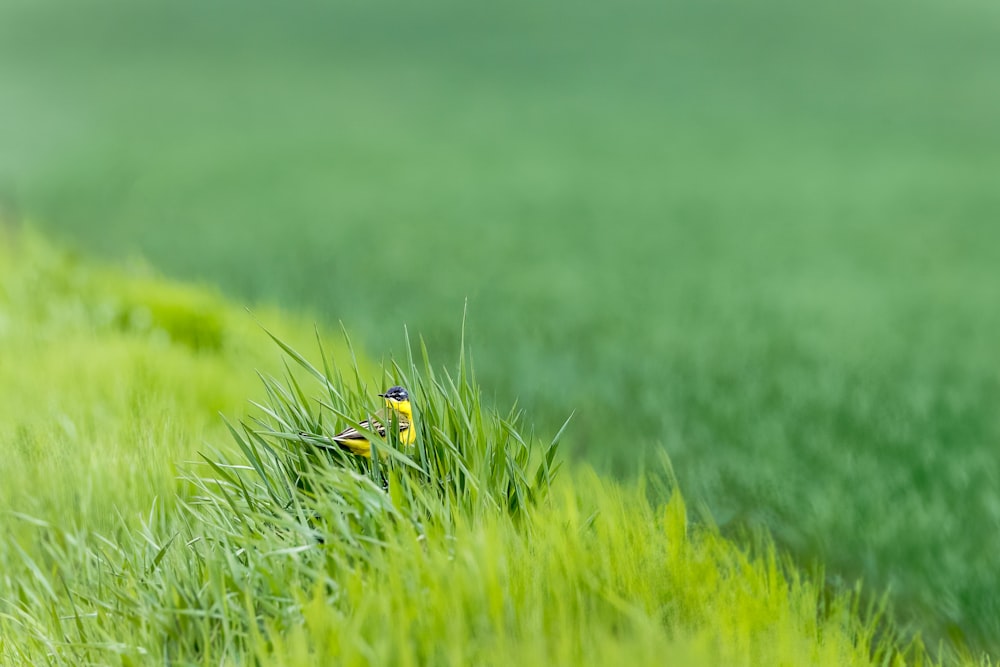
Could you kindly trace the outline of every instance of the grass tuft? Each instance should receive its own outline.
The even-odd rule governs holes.
[[[342,545],[351,558],[362,558],[371,544],[380,543],[395,522],[408,521],[424,538],[431,525],[450,530],[461,519],[472,520],[498,513],[517,519],[546,497],[562,462],[556,460],[559,437],[544,445],[523,431],[521,411],[514,408],[502,414],[485,406],[463,349],[456,373],[435,370],[422,344],[419,362],[409,353],[405,367],[393,362],[382,371],[383,384],[408,386],[415,408],[416,442],[411,446],[401,445],[392,427],[387,430],[388,439],[368,431],[375,455],[367,459],[340,449],[332,437],[345,426],[359,427],[360,420],[376,411],[374,390],[361,381],[352,387],[343,384],[319,338],[320,369],[278,337],[270,334],[291,362],[319,387],[319,396],[308,398],[301,377],[288,366],[283,378],[260,374],[266,400],[254,404],[260,414],[237,425],[227,424],[236,446],[236,457],[218,451],[204,458],[213,476],[188,475],[189,482],[200,491],[191,509],[201,521],[224,529],[236,522],[257,531],[278,527],[288,535],[307,537],[318,543]]]

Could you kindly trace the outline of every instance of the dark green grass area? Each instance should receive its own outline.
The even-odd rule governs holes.
[[[661,444],[673,458],[681,485],[725,526],[763,523],[802,557],[821,559],[832,574],[893,588],[899,610],[931,631],[1000,649],[1000,351],[1000,12],[992,2],[840,3],[825,7],[767,1],[758,3],[388,4],[348,3],[337,8],[231,3],[125,6],[6,2],[0,9],[0,203],[89,249],[110,255],[141,253],[171,274],[216,282],[240,298],[309,306],[325,320],[341,320],[374,356],[398,350],[403,323],[426,338],[434,355],[454,351],[465,298],[469,301],[469,337],[480,379],[504,405],[515,398],[552,433],[576,409],[567,447],[625,473]]]

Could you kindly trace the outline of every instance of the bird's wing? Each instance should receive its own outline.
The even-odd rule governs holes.
[[[385,409],[376,412],[377,419],[367,419],[359,423],[360,428],[372,433],[377,433],[383,440],[386,436],[385,415]],[[332,439],[338,442],[345,441],[357,441],[359,440],[367,442],[367,437],[364,433],[353,427],[349,427],[336,435]],[[401,433],[409,429],[410,425],[408,421],[400,415],[398,415],[399,429]]]

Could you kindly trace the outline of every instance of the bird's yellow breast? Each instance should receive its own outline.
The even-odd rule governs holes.
[[[398,401],[390,398],[386,398],[385,403],[387,407],[398,412],[407,419],[412,419],[412,408],[410,400],[402,401]]]
[[[386,398],[385,401],[387,407],[398,412],[401,419],[409,423],[409,427],[400,432],[400,440],[401,444],[410,445],[415,442],[416,434],[416,430],[413,418],[412,407],[410,400],[402,401],[398,401]]]

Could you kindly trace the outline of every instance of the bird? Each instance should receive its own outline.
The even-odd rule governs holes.
[[[382,397],[386,405],[371,418],[361,421],[359,425],[362,429],[386,438],[387,424],[398,423],[399,440],[402,444],[409,445],[415,441],[416,431],[413,421],[412,408],[408,391],[400,386],[393,386],[378,396]],[[371,458],[371,444],[364,432],[350,426],[331,438],[342,449],[366,458]]]

